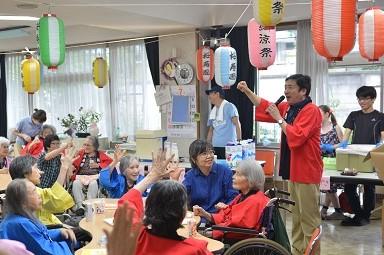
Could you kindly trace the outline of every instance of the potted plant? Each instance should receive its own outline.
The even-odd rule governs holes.
[[[70,113],[62,119],[58,118],[60,122],[61,126],[67,129],[64,133],[65,133],[72,137],[75,132],[77,137],[82,138],[92,135],[97,136],[98,132],[97,124],[101,118],[101,114],[93,110],[85,110],[81,106],[78,111],[79,111],[78,117],[77,117]]]

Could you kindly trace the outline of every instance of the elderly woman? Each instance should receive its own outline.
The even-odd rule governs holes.
[[[35,137],[36,138],[26,144],[22,150],[21,149],[20,155],[24,155],[28,154],[36,158],[37,158],[41,155],[44,150],[44,142],[45,138],[49,135],[56,135],[56,130],[54,126],[45,124],[44,126],[43,124],[42,130],[39,135]]]
[[[234,199],[238,192],[232,188],[232,172],[227,165],[215,163],[214,160],[214,153],[212,145],[210,143],[200,140],[195,140],[189,147],[190,162],[192,166],[192,169],[186,173],[183,183],[186,188],[189,199],[189,206],[198,205],[210,213],[216,212],[219,207],[220,209],[222,204],[227,204]]]
[[[106,168],[100,171],[99,182],[100,180],[100,185],[108,191],[109,197],[114,198],[119,198],[122,196],[130,189],[145,177],[139,174],[139,162],[137,157],[131,155],[123,156],[123,152],[118,145],[115,149],[114,156],[112,163]],[[116,168],[116,166],[119,162],[119,172]]]
[[[99,173],[101,169],[105,168],[112,163],[112,159],[102,151],[99,151],[99,143],[97,137],[93,136],[88,136],[85,141],[83,145],[83,149],[79,153],[79,154],[73,161],[73,165],[75,169],[72,178],[74,180],[73,184],[72,191],[75,201],[76,207],[75,209],[77,214],[81,215],[85,212],[82,204],[85,198],[83,192],[83,188],[87,186],[87,199],[92,199],[97,197],[98,193],[98,183]]]
[[[260,218],[265,207],[269,200],[269,198],[265,196],[263,191],[265,179],[264,173],[262,167],[254,160],[247,160],[240,162],[233,177],[233,187],[241,192],[240,194],[227,205],[223,206],[217,213],[211,214],[198,205],[193,207],[195,215],[197,215],[205,218],[216,225],[247,228],[259,230],[259,224]],[[219,239],[223,237],[223,233],[220,231],[213,231],[212,235],[215,239]],[[231,235],[227,233],[226,238],[236,238],[235,234]]]
[[[187,211],[187,195],[184,187],[180,183],[170,180],[161,181],[157,183],[162,177],[170,174],[167,168],[170,158],[165,161],[165,153],[161,152],[153,161],[152,169],[145,178],[126,193],[119,201],[119,206],[127,202],[130,207],[134,209],[134,222],[140,222],[145,214],[143,222],[144,226],[139,233],[136,255],[156,254],[163,255],[169,255],[178,254],[189,255],[196,254],[198,255],[211,254],[207,249],[207,242],[191,238],[183,238],[177,234],[177,229],[180,228]],[[153,185],[147,198],[145,206],[145,213],[144,212],[142,194],[152,183]]]
[[[9,152],[9,148],[10,142],[7,138],[3,137],[0,137],[0,173],[4,172],[4,173],[8,172],[9,165],[11,161],[11,160],[8,156]]]
[[[37,187],[36,190],[39,194],[42,200],[42,208],[36,211],[36,215],[42,223],[46,225],[57,224],[61,224],[61,221],[53,214],[57,213],[61,213],[70,208],[74,205],[73,199],[69,193],[57,182],[50,188],[44,188],[44,189]],[[40,185],[41,171],[37,166],[36,159],[29,155],[21,156],[16,158],[11,162],[9,170],[10,175],[12,179],[26,179],[36,185]]]
[[[6,192],[5,214],[6,216],[0,225],[0,238],[9,239],[19,241],[25,244],[28,250],[35,254],[46,254],[65,255],[72,254],[70,247],[72,242],[76,241],[73,231],[68,229],[58,229],[48,230],[36,217],[34,213],[42,207],[42,201],[33,183],[25,179],[18,179],[12,181],[8,186]]]

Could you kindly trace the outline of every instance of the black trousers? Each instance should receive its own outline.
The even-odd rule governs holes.
[[[358,195],[356,190],[357,188],[357,184],[345,184],[344,191],[346,192],[348,199],[348,201],[352,209],[354,214],[359,218],[369,219],[372,210],[374,209],[375,205],[375,185],[369,184],[364,184],[363,205],[362,207],[360,204],[360,199]]]

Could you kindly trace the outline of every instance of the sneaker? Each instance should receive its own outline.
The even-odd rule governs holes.
[[[342,226],[363,226],[369,224],[369,220],[367,219],[355,217],[351,218],[350,217],[346,217],[341,223]]]
[[[325,218],[328,220],[344,220],[345,218],[345,217],[342,213],[338,212],[334,211],[336,212],[334,212],[330,215]]]

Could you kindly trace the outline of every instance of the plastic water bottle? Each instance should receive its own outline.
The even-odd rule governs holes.
[[[104,234],[102,234],[100,238],[98,243],[99,245],[99,247],[104,248],[106,248],[107,242],[107,236]]]
[[[174,154],[174,156],[173,161],[176,162],[174,161],[178,162],[179,158],[178,149],[177,143],[171,143],[171,155]]]
[[[187,222],[188,234],[189,237],[195,236],[197,232],[196,225],[197,225],[196,221],[192,215],[191,219],[190,217]]]

